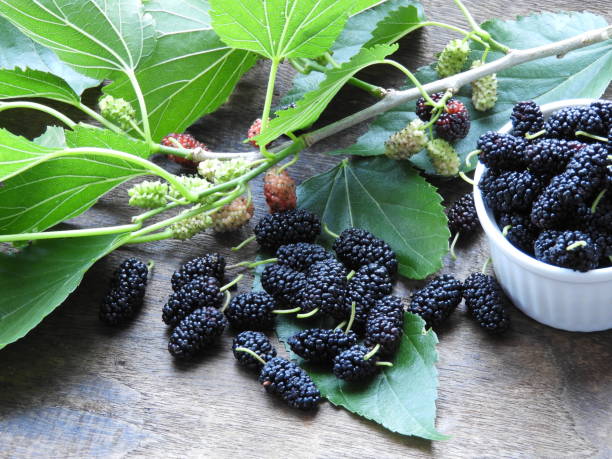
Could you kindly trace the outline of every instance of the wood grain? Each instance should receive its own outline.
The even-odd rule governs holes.
[[[172,272],[185,260],[213,250],[223,252],[231,262],[239,260],[228,248],[248,235],[248,230],[226,237],[203,234],[186,243],[171,241],[123,249],[96,263],[74,295],[25,338],[0,352],[0,457],[205,457],[294,458],[489,457],[612,457],[612,332],[573,334],[544,327],[513,309],[514,330],[506,338],[494,339],[484,335],[466,316],[463,307],[440,333],[440,390],[437,425],[440,431],[454,435],[449,441],[435,443],[394,435],[376,425],[326,403],[314,414],[297,413],[265,394],[252,375],[237,366],[229,350],[232,336],[227,332],[217,350],[193,363],[175,363],[166,351],[168,332],[160,319]],[[97,321],[98,306],[113,267],[128,254],[157,261],[142,313],[126,329],[110,330]],[[245,77],[227,105],[197,123],[191,130],[215,149],[248,149],[240,141],[261,106],[268,66],[260,64]],[[544,0],[536,4],[527,0],[508,2],[467,2],[479,22],[491,16],[509,18],[541,9],[555,11],[577,9],[574,0]],[[438,30],[427,30],[405,40],[399,59],[413,69],[430,61],[451,36]],[[132,212],[125,203],[125,187],[105,196],[94,210],[72,222],[76,225],[101,225],[124,221]],[[362,125],[307,152],[293,173],[300,181],[338,161],[315,153],[350,144],[364,129]],[[444,271],[462,278],[480,267],[489,254],[483,236],[458,249],[459,260],[448,259]],[[371,102],[355,89],[346,88],[321,122],[349,114]],[[32,136],[41,132],[47,119],[23,126],[23,112],[2,113],[0,123],[12,130]],[[463,20],[450,1],[424,1],[429,16],[462,26]],[[449,202],[469,189],[462,181],[436,183]],[[610,0],[598,0],[579,4],[588,10],[609,16]],[[283,66],[277,96],[289,88],[292,72]],[[421,285],[416,282],[403,282],[398,288],[402,293]],[[400,84],[400,76],[388,72],[385,85]],[[240,252],[240,260],[253,258],[252,248]],[[255,193],[258,215],[264,212],[260,195]],[[176,166],[160,159],[162,165],[179,170]]]

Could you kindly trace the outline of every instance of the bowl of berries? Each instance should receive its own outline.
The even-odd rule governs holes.
[[[540,107],[532,101],[515,104],[509,123],[497,132],[488,132],[479,138],[477,152],[479,160],[475,173],[474,200],[479,219],[488,239],[495,272],[501,286],[519,309],[532,318],[546,325],[569,331],[596,331],[612,329],[612,167],[610,138],[612,126],[612,101],[574,99],[547,104]]]

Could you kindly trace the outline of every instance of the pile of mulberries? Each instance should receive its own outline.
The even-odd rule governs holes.
[[[533,100],[515,104],[511,115],[512,129],[509,134],[490,132],[481,136],[478,142],[479,159],[487,168],[480,181],[479,186],[486,204],[494,213],[501,231],[515,247],[545,263],[584,272],[593,269],[607,267],[612,264],[612,161],[610,161],[612,120],[612,102],[598,101],[587,106],[563,108],[554,113],[545,121],[539,106]]]

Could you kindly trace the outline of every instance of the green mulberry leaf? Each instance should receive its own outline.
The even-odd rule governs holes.
[[[318,214],[332,231],[339,234],[344,228],[355,227],[366,229],[387,242],[397,254],[400,274],[413,279],[422,279],[442,268],[442,258],[447,253],[449,233],[447,222],[441,203],[442,199],[433,186],[429,184],[406,162],[399,162],[384,158],[373,158],[353,161],[344,161],[329,171],[306,180],[298,189],[299,206]]]
[[[295,107],[277,112],[277,116],[271,120],[267,130],[255,138],[259,144],[266,144],[283,134],[292,132],[308,126],[318,119],[320,115],[349,79],[361,70],[369,66],[382,63],[386,57],[397,50],[397,45],[379,45],[369,49],[363,49],[348,62],[337,68],[329,71],[319,87],[308,93],[297,103]]]
[[[0,99],[33,98],[45,98],[65,102],[72,105],[77,105],[80,101],[79,97],[68,84],[68,83],[61,78],[53,74],[30,69],[23,70],[19,69],[0,69]]]
[[[68,244],[64,239],[39,241],[14,254],[0,253],[0,288],[4,294],[0,297],[0,349],[24,336],[65,300],[72,291],[78,286],[87,270],[98,260],[125,242],[127,235],[113,235],[72,239]]]
[[[274,60],[285,58],[307,58],[320,56],[328,50],[342,30],[349,16],[355,6],[353,0],[255,0],[248,2],[241,0],[211,0],[213,27],[223,41],[234,48],[252,51]],[[370,3],[361,1],[358,8]]]

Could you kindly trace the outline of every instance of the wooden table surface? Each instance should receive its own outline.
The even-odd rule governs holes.
[[[324,402],[316,414],[294,412],[266,393],[251,375],[237,366],[231,354],[231,334],[226,332],[218,351],[194,363],[176,363],[166,351],[168,332],[160,318],[172,272],[185,260],[210,251],[221,251],[232,262],[254,257],[253,249],[234,254],[228,249],[249,234],[247,229],[225,238],[204,234],[188,242],[169,241],[122,249],[97,263],[71,298],[25,338],[0,351],[0,457],[248,457],[255,458],[420,457],[612,457],[612,331],[586,334],[567,333],[540,325],[513,309],[514,329],[502,339],[487,337],[465,314],[463,305],[440,335],[438,430],[453,435],[449,441],[433,442],[393,434],[374,424]],[[108,329],[97,320],[98,308],[112,270],[125,256],[156,260],[154,275],[148,287],[143,311],[129,327],[120,330]],[[267,66],[261,63],[239,84],[238,91],[224,108],[198,122],[191,130],[215,149],[245,148],[240,142],[262,103]],[[510,18],[540,9],[554,11],[581,8],[609,16],[611,0],[592,0],[578,4],[571,0],[516,0],[512,2],[467,2],[479,21],[492,16]],[[413,69],[430,61],[451,35],[430,29],[405,40],[399,59]],[[364,130],[362,126],[314,148],[292,170],[298,181],[328,168],[338,160],[314,153],[349,144]],[[124,188],[114,191],[77,223],[103,225],[126,220],[130,214]],[[462,278],[479,269],[489,254],[483,236],[459,250],[457,263],[447,257],[444,271]],[[353,112],[371,101],[355,90],[346,89],[323,118],[328,121]],[[429,16],[460,26],[462,19],[451,1],[424,1]],[[18,112],[1,117],[2,125],[34,136],[42,128],[34,122],[22,127]],[[462,181],[439,183],[448,201],[469,190]],[[288,89],[292,72],[282,68],[278,96]],[[262,183],[255,181],[258,217],[265,212],[259,192]],[[421,284],[403,281],[397,289],[405,293]],[[397,75],[385,84],[399,84],[401,77]]]

